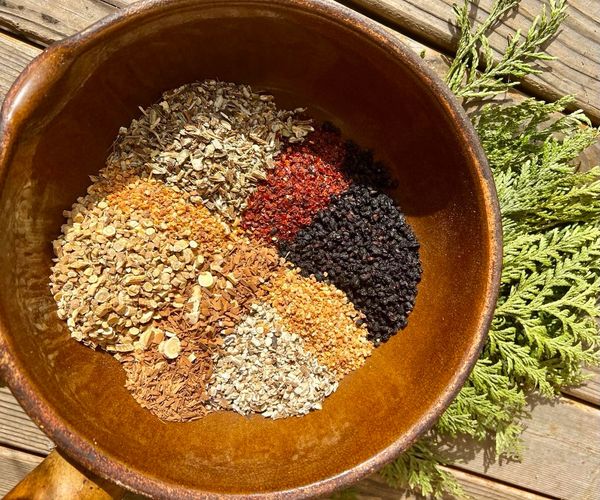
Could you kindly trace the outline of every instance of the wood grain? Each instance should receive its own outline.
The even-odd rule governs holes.
[[[6,495],[17,483],[37,466],[44,458],[20,451],[0,446],[0,497]]]
[[[559,34],[546,48],[547,52],[559,59],[540,64],[541,74],[526,77],[522,85],[525,89],[546,99],[554,99],[567,94],[574,94],[577,99],[576,104],[586,111],[596,123],[600,122],[600,9],[596,0],[569,0],[568,17],[562,26]],[[53,0],[47,3],[36,0],[0,0],[0,25],[30,39],[36,43],[47,44],[63,38],[83,29],[93,22],[113,12],[119,7],[134,3],[134,0]],[[343,0],[342,2],[378,17],[402,31],[450,54],[454,52],[456,45],[456,35],[452,5],[456,0]],[[521,0],[518,11],[507,16],[490,37],[491,45],[497,56],[502,53],[507,36],[519,29],[527,28],[546,0]],[[472,11],[472,19],[481,20],[488,13],[493,0],[480,0]]]
[[[45,44],[62,39],[87,27],[94,22],[124,6],[135,3],[135,0],[54,0],[50,2],[40,2],[40,0],[0,0],[0,25],[38,43]],[[345,3],[354,3],[359,4],[369,11],[403,27],[403,23],[408,23],[408,31],[418,33],[420,29],[433,33],[429,41],[440,46],[439,41],[445,37],[448,46],[453,43],[448,22],[441,23],[442,18],[452,19],[450,6],[453,0],[403,0],[353,0]],[[406,36],[394,31],[401,39],[418,53],[425,51],[425,59],[438,74],[443,77],[449,64],[447,56]],[[528,4],[535,13],[541,0],[523,0],[523,13],[513,19],[507,19],[508,26],[527,26],[528,22],[526,8]],[[581,155],[585,166],[591,166],[599,163],[600,153],[600,142]],[[596,86],[597,93],[579,95],[578,105],[585,101],[590,105],[596,103],[600,106],[600,82]],[[584,67],[596,72],[600,78],[600,50],[595,63],[586,62]],[[562,37],[571,33],[566,21],[565,27],[553,44],[562,43]],[[593,39],[600,37],[593,22],[589,36]],[[570,3],[574,10],[580,9],[582,0],[576,0]],[[492,0],[482,0],[480,12],[485,12],[485,6]],[[588,83],[591,93],[594,86],[595,79],[590,79]],[[507,97],[512,98],[523,94],[518,92],[511,92]],[[14,53],[19,54],[20,50],[16,48]],[[432,2],[436,2],[436,6],[428,5]],[[594,43],[590,49],[594,53]],[[597,101],[588,101],[594,97]],[[563,91],[558,87],[558,93]]]
[[[115,11],[116,7],[110,5],[100,0],[53,0],[49,1],[31,0],[0,0],[0,25],[6,29],[16,33],[34,42],[45,45],[64,38],[81,30],[98,20]]]
[[[10,36],[0,33],[0,104],[4,99],[4,97],[13,82],[29,62],[42,51]]]
[[[585,368],[583,372],[591,377],[586,383],[578,387],[566,389],[563,393],[570,395],[599,407],[600,407],[600,367]]]
[[[547,53],[559,59],[540,64],[541,74],[525,77],[522,88],[538,96],[552,100],[571,93],[577,97],[577,103],[596,123],[600,122],[600,7],[597,0],[569,0],[568,17],[561,27],[559,35],[547,45]],[[462,3],[455,0],[347,0],[342,2],[376,16],[403,32],[442,49],[446,53],[454,53],[456,48],[456,34],[452,3]],[[540,11],[546,0],[521,0],[518,11],[507,16],[490,37],[491,45],[497,56],[502,53],[506,43],[506,38],[518,29],[527,29],[533,19]],[[471,19],[481,20],[487,15],[494,0],[481,0],[476,3],[478,7],[471,10]]]
[[[41,455],[45,455],[53,448],[53,444],[49,439],[31,420],[25,413],[7,387],[2,387],[0,390],[0,445],[26,450]]]
[[[471,498],[479,500],[535,500],[548,498],[548,497],[540,495],[492,481],[482,477],[451,468],[441,467],[446,471],[454,475],[465,491]],[[351,487],[351,490],[355,492],[358,499],[363,500],[394,500],[416,498],[412,495],[398,490],[392,487],[388,486],[380,476],[375,475],[359,482]]]
[[[477,445],[465,443],[459,444],[460,448],[455,455],[459,460],[455,465],[465,471],[484,475],[489,478],[507,482],[517,486],[549,496],[574,500],[592,500],[600,498],[600,417],[600,411],[587,405],[561,397],[554,404],[544,403],[535,405],[530,416],[524,423],[527,427],[523,434],[523,438],[525,445],[522,462],[488,462],[487,458],[489,449],[477,449]],[[464,454],[467,450],[476,450],[475,454]]]

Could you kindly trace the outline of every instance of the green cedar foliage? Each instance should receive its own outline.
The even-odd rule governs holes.
[[[465,386],[431,432],[381,472],[389,484],[435,498],[447,494],[460,498],[464,493],[444,466],[452,462],[452,452],[463,446],[465,437],[481,442],[493,438],[495,457],[518,458],[520,453],[521,420],[526,414],[526,393],[534,391],[545,397],[553,397],[560,388],[583,382],[582,364],[599,365],[600,339],[596,319],[600,314],[597,301],[600,289],[600,168],[579,172],[576,160],[581,152],[596,141],[599,134],[580,111],[566,115],[560,114],[573,100],[567,97],[552,103],[529,99],[513,105],[485,104],[473,119],[495,179],[501,208],[504,237],[504,258],[500,293],[488,341]],[[534,61],[550,59],[540,49],[557,31],[565,16],[566,2],[552,0],[523,37],[518,31],[508,39],[506,50],[498,62],[494,62],[486,35],[519,0],[496,0],[488,18],[476,30],[469,21],[470,1],[466,0],[462,7],[455,7],[460,35],[457,56],[448,73],[447,82],[456,95],[467,100],[493,97],[515,85],[518,78],[537,71]]]

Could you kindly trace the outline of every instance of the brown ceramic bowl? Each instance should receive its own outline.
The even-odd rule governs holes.
[[[322,0],[153,0],[141,2],[48,49],[29,66],[10,91],[2,111],[0,238],[0,359],[5,380],[30,416],[66,454],[82,465],[133,490],[160,497],[194,498],[207,495],[314,496],[360,479],[393,459],[434,423],[460,389],[479,353],[494,310],[501,263],[501,234],[497,201],[490,171],[472,126],[446,86],[408,49],[375,24],[334,2]],[[274,420],[222,412],[191,423],[163,423],[136,404],[124,387],[124,373],[109,355],[90,350],[70,339],[66,326],[58,318],[48,285],[53,252],[50,242],[59,235],[64,211],[85,191],[89,177],[102,167],[118,130],[168,89],[206,77],[244,83],[273,92],[282,106],[307,106],[311,114],[331,121],[360,144],[374,149],[400,183],[395,196],[419,238],[424,271],[416,304],[407,328],[377,350],[364,367],[346,378],[320,410],[300,418]]]

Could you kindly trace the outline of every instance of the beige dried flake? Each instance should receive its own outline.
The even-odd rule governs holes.
[[[250,312],[236,328],[234,333],[224,339],[223,353],[213,358],[214,370],[208,391],[210,396],[209,407],[216,409],[230,409],[242,414],[259,413],[266,417],[275,418],[303,415],[314,409],[320,409],[323,400],[337,389],[338,383],[334,375],[304,348],[303,338],[282,328],[280,319],[274,309],[262,303],[253,304]]]
[[[355,309],[344,293],[332,285],[319,282],[313,278],[304,278],[297,269],[283,268],[266,286],[268,293],[266,300],[280,315],[283,326],[290,331],[298,332],[303,338],[307,349],[311,352],[340,379],[350,372],[361,367],[373,350],[373,344],[367,340],[368,331],[364,325],[364,315]]]
[[[177,336],[174,336],[163,342],[159,345],[159,350],[166,358],[171,360],[176,359],[179,355],[181,351],[181,342]]]
[[[281,151],[283,139],[292,142],[302,141],[312,129],[311,121],[300,118],[301,110],[287,111],[276,108],[273,96],[253,92],[249,86],[208,80],[200,83],[189,84],[165,93],[162,101],[144,110],[140,118],[132,121],[129,127],[121,129],[108,164],[121,166],[130,171],[160,179],[179,190],[192,194],[192,201],[203,202],[207,208],[216,211],[229,221],[235,220],[244,208],[247,198],[273,166],[275,156]]]
[[[209,288],[213,285],[215,280],[213,275],[209,271],[205,272],[199,273],[198,278],[198,284],[203,287],[205,288]]]

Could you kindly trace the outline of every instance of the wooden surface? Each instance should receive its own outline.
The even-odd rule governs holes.
[[[522,463],[487,464],[487,450],[467,442],[461,445],[456,465],[448,469],[474,498],[489,499],[544,498],[600,499],[600,370],[587,370],[592,379],[583,386],[566,391],[553,403],[533,401],[531,415],[526,422],[524,459]],[[0,102],[18,74],[46,45],[83,29],[96,20],[133,1],[129,0],[0,0]],[[570,0],[569,18],[559,36],[548,46],[548,51],[563,59],[548,63],[552,71],[528,79],[520,90],[503,97],[507,100],[520,100],[527,93],[549,99],[569,93],[577,93],[578,103],[596,122],[600,117],[600,6],[598,0]],[[454,43],[449,22],[453,19],[450,7],[453,0],[352,0],[353,4],[385,24],[418,53],[425,51],[425,60],[441,75],[447,67],[447,56],[452,54]],[[52,444],[24,413],[7,388],[0,388],[0,495],[5,493],[38,464],[52,448]],[[523,0],[520,14],[506,18],[506,24],[492,40],[495,47],[501,47],[501,36],[516,28],[526,28],[533,12],[539,9],[540,0]],[[406,498],[403,494],[389,487],[377,476],[356,484],[354,488],[361,498]],[[584,168],[600,162],[600,144],[596,144],[581,158]],[[489,8],[491,0],[480,0],[481,11],[472,13],[478,16]]]
[[[523,88],[534,95],[547,99],[554,99],[568,93],[577,96],[577,105],[586,111],[596,123],[600,122],[600,2],[596,0],[568,0],[569,5],[568,16],[561,28],[560,35],[547,46],[547,53],[559,59],[542,64],[543,73],[524,78]],[[462,0],[350,0],[345,2],[379,18],[394,27],[449,54],[454,50],[456,42],[455,30],[451,29],[447,20],[453,19],[452,7],[453,3],[462,4]],[[517,29],[526,30],[547,0],[521,0],[517,14],[509,14],[489,39],[497,57],[506,45],[506,37],[514,33]],[[471,19],[482,19],[487,15],[494,0],[479,0],[477,9],[472,10]]]

